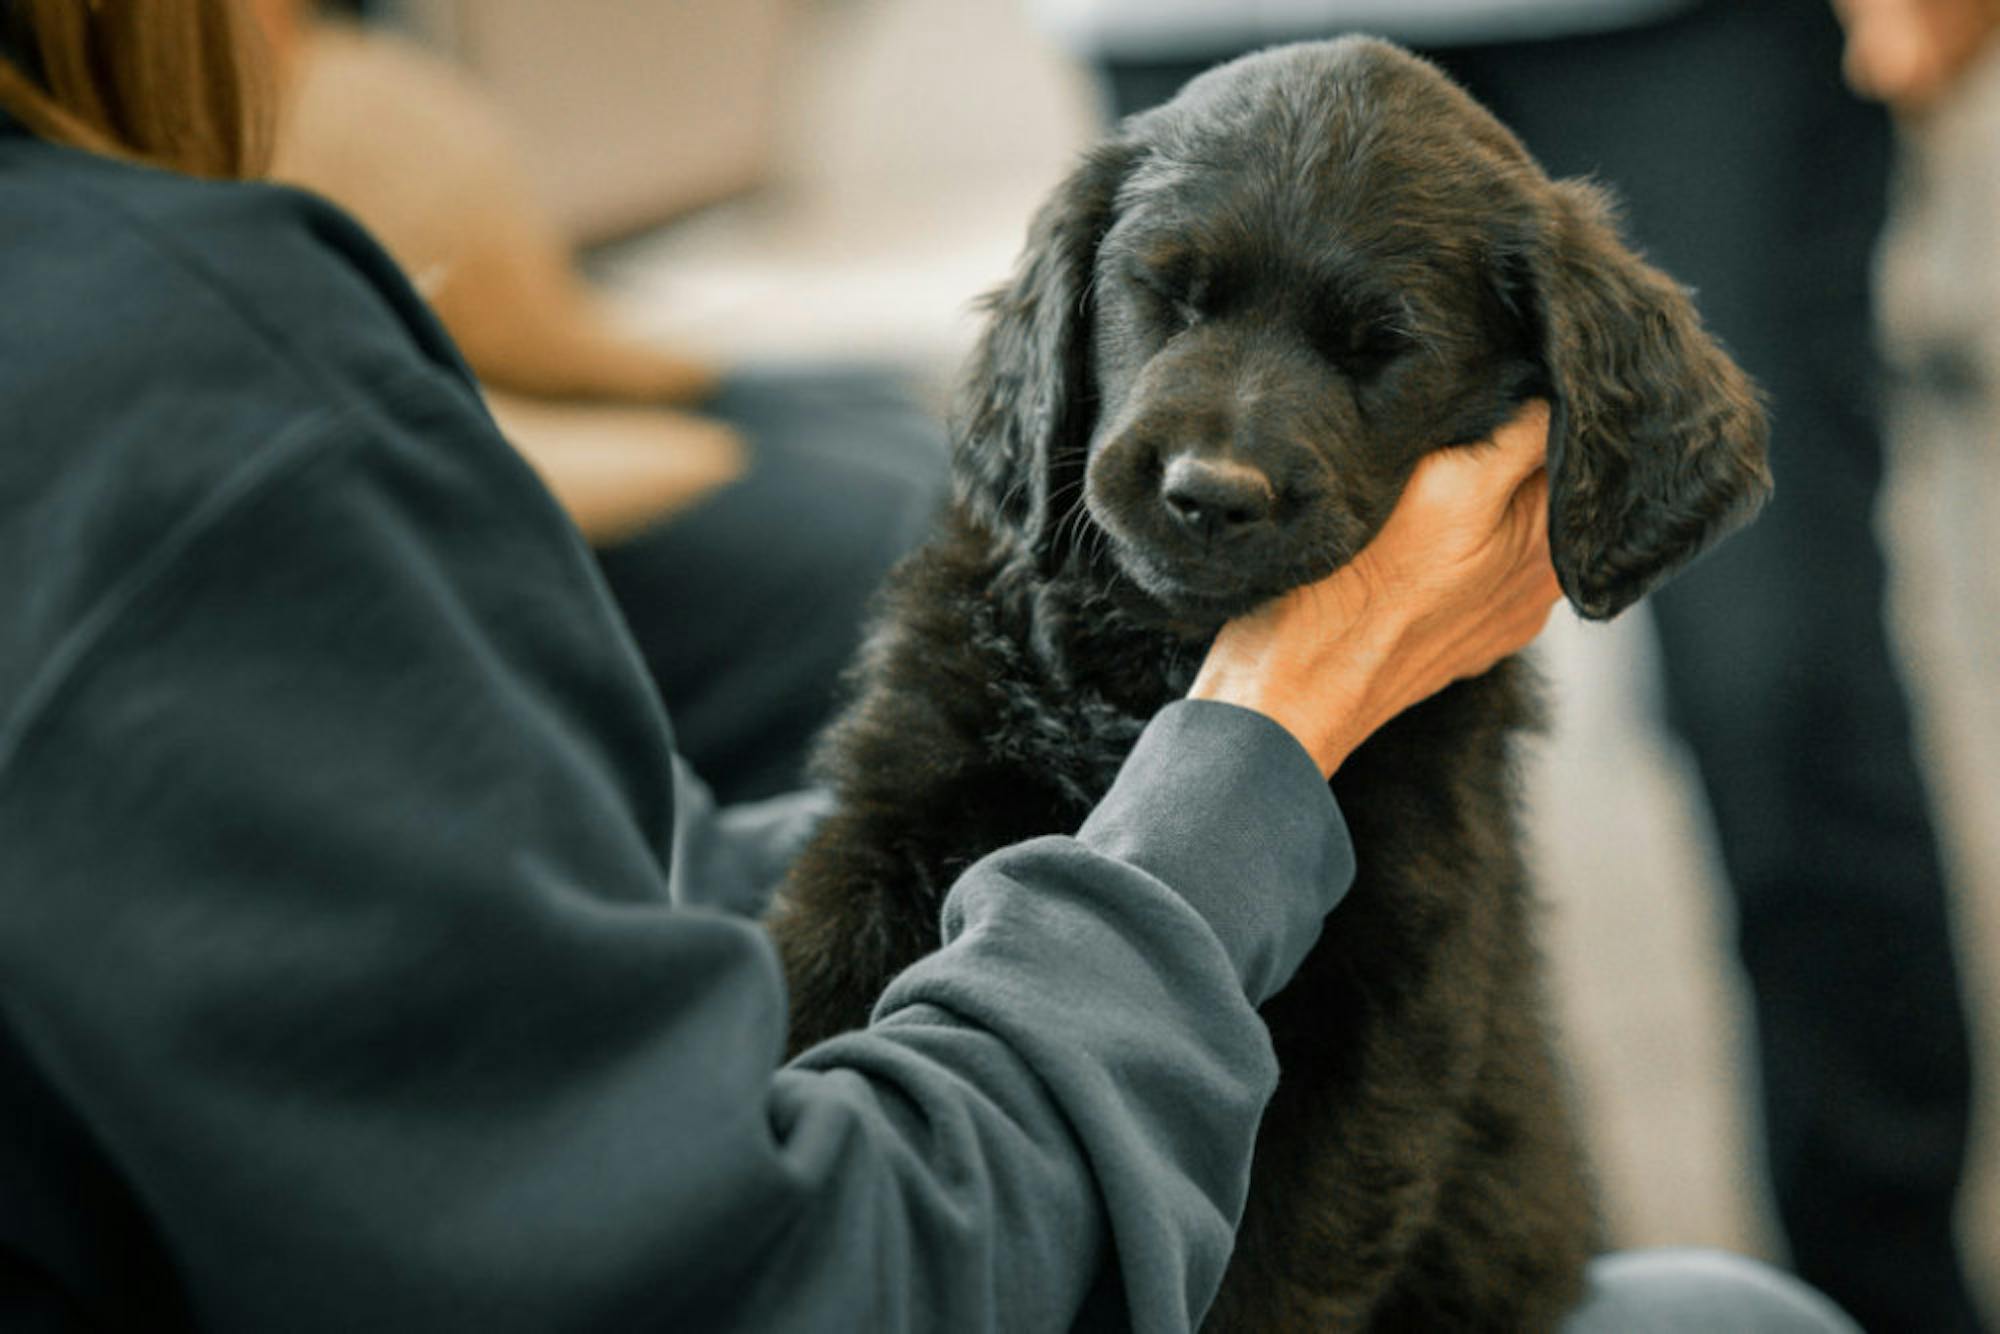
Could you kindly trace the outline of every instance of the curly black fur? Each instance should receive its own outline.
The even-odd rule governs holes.
[[[1682,292],[1620,245],[1596,190],[1543,176],[1509,133],[1429,65],[1381,42],[1349,39],[1264,52],[1197,79],[1171,105],[1132,119],[1082,164],[1038,216],[1017,278],[996,296],[959,413],[958,495],[936,539],[895,574],[857,676],[861,693],[825,743],[821,769],[841,805],[797,867],[774,921],[793,990],[797,1045],[861,1024],[889,978],[935,945],[940,899],[961,870],[994,847],[1079,825],[1153,711],[1184,692],[1210,635],[1226,617],[1340,566],[1374,533],[1424,451],[1485,436],[1531,393],[1553,400],[1551,539],[1564,589],[1586,616],[1613,615],[1753,510],[1769,487],[1755,392],[1702,330]],[[1363,869],[1321,944],[1266,1012],[1284,1075],[1260,1137],[1248,1214],[1209,1329],[1531,1330],[1551,1328],[1574,1300],[1594,1229],[1590,1192],[1546,1023],[1514,807],[1509,737],[1536,720],[1527,670],[1512,660],[1407,712],[1349,758],[1333,782]]]

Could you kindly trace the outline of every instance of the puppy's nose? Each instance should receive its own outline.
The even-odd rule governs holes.
[[[1179,523],[1205,539],[1252,526],[1270,519],[1276,499],[1269,478],[1256,467],[1232,460],[1200,458],[1184,454],[1173,459],[1164,471],[1160,493],[1167,510]]]

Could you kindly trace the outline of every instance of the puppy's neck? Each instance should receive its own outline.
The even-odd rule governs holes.
[[[996,581],[996,604],[1013,609],[1007,617],[1043,676],[1058,691],[1100,694],[1106,702],[1142,720],[1187,691],[1213,633],[1213,627],[1181,625],[1120,573],[1109,559],[1083,548],[1068,553],[1054,574],[1010,569]]]

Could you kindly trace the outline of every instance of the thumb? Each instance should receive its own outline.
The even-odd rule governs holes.
[[[1500,462],[1504,464],[1510,492],[1546,463],[1550,409],[1546,400],[1531,399],[1524,402],[1513,417],[1494,432],[1490,442]]]

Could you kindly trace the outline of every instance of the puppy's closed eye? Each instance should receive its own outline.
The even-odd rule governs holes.
[[[1188,328],[1213,315],[1218,291],[1210,268],[1192,256],[1173,254],[1132,258],[1124,267],[1125,276],[1143,295],[1157,322],[1175,330]]]
[[[1382,310],[1358,313],[1335,305],[1317,313],[1309,326],[1308,335],[1315,348],[1338,369],[1356,378],[1371,379],[1415,347],[1417,341],[1397,316]]]

